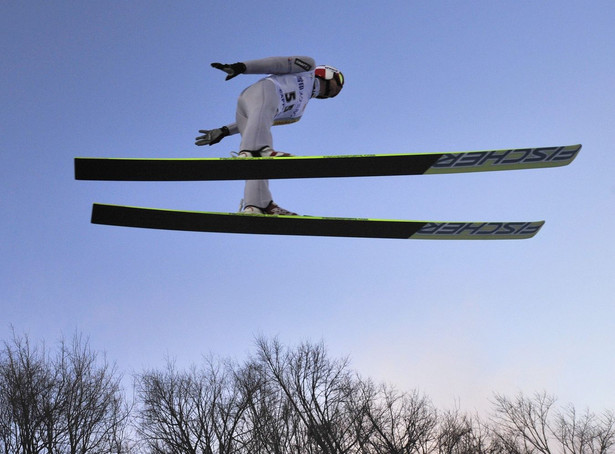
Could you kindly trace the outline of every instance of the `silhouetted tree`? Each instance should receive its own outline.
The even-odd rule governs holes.
[[[11,342],[5,342],[0,357],[0,447],[4,452],[29,454],[42,453],[115,453],[124,451],[124,430],[128,422],[129,412],[125,405],[120,385],[120,378],[115,370],[90,349],[88,343],[76,336],[70,345],[62,341],[56,355],[52,357],[45,347],[33,347],[27,337],[14,336]]]
[[[278,340],[256,339],[256,353],[241,365],[226,359],[206,358],[201,366],[180,372],[171,360],[163,370],[150,370],[135,376],[136,409],[131,412],[126,404],[117,372],[77,335],[70,343],[62,342],[54,355],[42,344],[33,346],[27,337],[14,336],[0,349],[0,454],[138,454],[488,454],[615,454],[615,415],[609,410],[597,415],[588,410],[579,414],[572,405],[557,409],[555,398],[545,393],[511,398],[495,394],[491,418],[483,420],[477,415],[470,415],[459,410],[438,411],[427,397],[416,392],[402,392],[393,387],[362,378],[351,369],[348,359],[331,359],[323,343],[304,343],[292,348],[283,346]]]
[[[315,444],[323,454],[343,454],[351,451],[358,443],[355,430],[357,419],[361,416],[356,413],[356,406],[352,405],[357,389],[357,382],[347,359],[332,360],[328,357],[324,344],[314,344],[304,343],[295,349],[285,349],[277,340],[269,341],[262,338],[257,340],[257,358],[264,366],[270,381],[274,383],[281,389],[303,424],[307,437],[307,442]]]

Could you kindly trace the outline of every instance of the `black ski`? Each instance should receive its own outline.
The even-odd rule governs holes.
[[[439,222],[322,217],[304,216],[279,216],[233,213],[221,213],[169,210],[101,204],[93,204],[91,223],[118,226],[187,231],[285,235],[402,239],[471,240],[488,240],[525,239],[533,237],[543,225],[545,221],[531,222]]]
[[[582,145],[567,146],[444,153],[320,156],[273,158],[203,158],[185,159],[107,158],[81,157],[75,158],[75,179],[82,180],[153,181],[239,180],[259,179],[345,177],[440,174],[542,168],[564,166],[573,161]]]

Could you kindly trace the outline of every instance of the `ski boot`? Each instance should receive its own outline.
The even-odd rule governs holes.
[[[293,155],[289,153],[274,151],[270,146],[265,146],[258,150],[243,150],[233,156],[239,158],[262,157],[292,157]]]
[[[242,213],[247,214],[256,214],[275,215],[298,216],[298,214],[287,210],[282,208],[272,201],[264,208],[260,208],[252,205],[248,205],[243,208]]]

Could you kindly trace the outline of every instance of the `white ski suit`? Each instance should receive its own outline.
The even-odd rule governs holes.
[[[230,134],[241,133],[240,151],[258,151],[265,147],[273,147],[271,126],[296,122],[301,118],[310,99],[319,95],[320,83],[314,74],[315,62],[313,58],[302,56],[292,56],[290,57],[272,57],[244,62],[246,69],[245,74],[270,74],[248,87],[241,93],[238,99],[236,113],[236,122],[227,126]],[[272,200],[268,180],[247,180],[244,191],[244,206],[252,205],[264,209]]]

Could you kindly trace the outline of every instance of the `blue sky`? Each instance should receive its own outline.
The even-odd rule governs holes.
[[[325,341],[334,357],[349,355],[360,374],[428,394],[440,408],[486,409],[493,392],[508,394],[546,391],[581,408],[615,408],[615,250],[611,227],[615,222],[615,96],[612,83],[615,66],[615,5],[611,2],[470,1],[306,2],[209,1],[7,2],[0,3],[0,123],[0,206],[1,210],[0,338],[8,339],[12,329],[48,343],[79,330],[126,374],[162,365],[168,355],[187,367],[209,352],[242,360],[252,349],[254,337],[263,333],[291,345],[304,340]],[[236,211],[242,194],[243,182],[136,183],[74,181],[74,156],[143,157],[223,157],[240,145],[237,135],[207,149],[192,145],[198,129],[218,127],[233,121],[237,94],[259,76],[241,76],[227,82],[210,62],[232,62],[275,55],[307,55],[343,70],[347,81],[342,95],[332,100],[312,100],[301,123],[274,129],[274,148],[300,155],[461,151],[498,148],[584,144],[578,159],[568,167],[546,170],[438,176],[273,181],[274,200],[287,209],[312,215],[435,220],[547,220],[544,228],[533,240],[505,242],[444,242],[255,236],[155,231],[90,225],[89,219],[92,202],[209,211]]]

